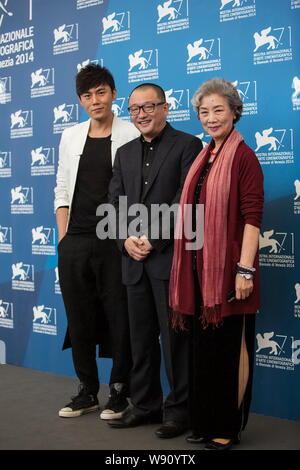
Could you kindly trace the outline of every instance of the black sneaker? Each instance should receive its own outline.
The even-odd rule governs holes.
[[[115,383],[110,386],[110,392],[109,399],[106,405],[104,410],[100,413],[100,418],[104,420],[118,419],[122,418],[123,414],[128,407],[128,403],[125,390],[125,385],[121,383]]]
[[[77,417],[90,412],[97,411],[99,408],[99,404],[97,396],[92,394],[88,394],[86,389],[81,383],[79,390],[79,392],[77,396],[71,398],[71,402],[69,403],[63,408],[59,410],[59,416],[67,418],[70,417]]]

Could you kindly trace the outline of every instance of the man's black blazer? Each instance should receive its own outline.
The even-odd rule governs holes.
[[[133,204],[142,203],[148,208],[150,225],[150,212],[152,204],[166,204],[171,205],[179,202],[184,182],[188,171],[192,163],[203,147],[201,140],[194,136],[177,130],[167,124],[157,147],[146,190],[142,186],[143,182],[142,175],[142,143],[140,137],[120,147],[116,154],[112,178],[109,189],[109,202],[113,204],[118,214],[119,208],[119,196],[127,196],[128,209]],[[121,237],[117,232],[117,243],[123,254],[122,259],[122,274],[124,284],[131,285],[138,282],[143,272],[143,264],[147,264],[148,270],[154,278],[164,280],[169,279],[173,250],[173,230],[171,230],[171,236],[166,239],[161,238],[155,239],[151,237],[151,231],[149,226],[148,238],[154,248],[146,260],[141,262],[133,260],[126,252],[123,247],[126,237]],[[129,217],[127,223],[127,228],[133,218]]]

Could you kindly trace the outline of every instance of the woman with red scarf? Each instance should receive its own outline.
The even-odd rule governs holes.
[[[255,330],[255,314],[259,307],[258,241],[263,209],[263,175],[256,155],[246,144],[234,125],[241,117],[243,104],[236,89],[228,80],[212,79],[204,83],[195,93],[192,102],[205,132],[213,138],[210,144],[204,148],[194,162],[187,176],[180,201],[180,212],[185,217],[177,217],[174,254],[170,283],[170,302],[173,325],[183,329],[189,328],[191,335],[190,386],[190,412],[193,434],[187,437],[188,443],[205,443],[205,450],[227,450],[240,441],[240,434],[246,425],[250,408],[253,367]],[[203,247],[198,247],[188,239],[186,225],[191,223],[194,233],[202,206],[204,209]],[[191,221],[184,211],[186,207],[192,207]]]

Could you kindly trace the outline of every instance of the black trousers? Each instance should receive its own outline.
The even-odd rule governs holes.
[[[98,372],[96,360],[96,346],[99,337],[110,338],[113,363],[110,380],[110,384],[118,382],[128,384],[131,365],[131,359],[126,290],[121,281],[121,257],[114,240],[99,240],[95,235],[65,235],[58,247],[58,264],[61,289],[66,311],[71,342],[74,367],[79,380],[86,386],[91,393],[98,394],[99,386]],[[101,330],[103,324],[107,326],[105,331]]]
[[[160,342],[162,347],[166,374],[168,379],[170,390],[164,404],[164,420],[174,420],[186,424],[188,420],[188,337],[186,332],[177,332],[172,329],[169,323],[168,290],[168,281],[155,279],[147,272],[147,268],[144,268],[143,276],[137,284],[127,286],[131,343],[133,362],[130,387],[131,393],[131,400],[134,407],[134,413],[138,415],[145,415],[161,410],[163,403],[163,395],[161,387],[160,374],[161,355]]]
[[[222,324],[218,327],[209,326],[204,329],[201,322],[201,310],[202,300],[198,282],[195,282],[196,305],[198,314],[194,316],[191,324],[190,359],[190,409],[191,427],[196,435],[207,438],[234,438],[238,437],[247,424],[251,400],[255,337],[255,314],[239,315],[234,315],[224,318]],[[243,400],[240,407],[238,406],[239,372],[241,345],[243,333],[249,360],[249,376]]]

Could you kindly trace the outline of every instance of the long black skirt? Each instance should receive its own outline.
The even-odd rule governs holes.
[[[197,436],[210,439],[215,438],[238,438],[247,424],[251,399],[253,371],[255,329],[255,314],[235,315],[225,318],[221,326],[203,328],[200,315],[195,315],[191,323],[190,360],[190,391],[189,404],[191,429]],[[249,361],[249,376],[243,400],[239,407],[239,368],[243,330]],[[198,296],[198,304],[200,312],[200,300]]]

